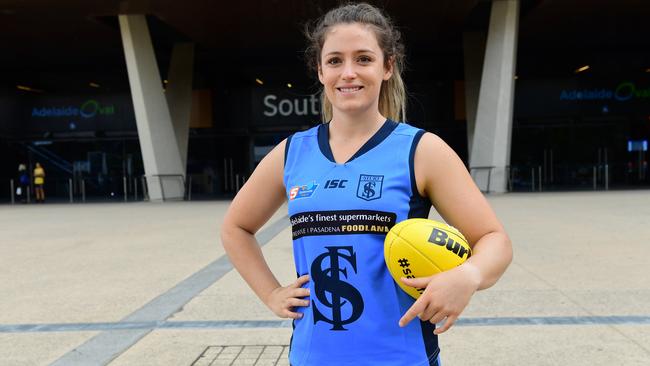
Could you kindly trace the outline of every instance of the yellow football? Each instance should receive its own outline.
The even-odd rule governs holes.
[[[393,227],[387,234],[384,244],[384,256],[389,272],[398,285],[411,296],[417,299],[424,289],[418,289],[407,286],[401,282],[400,278],[404,277],[408,278],[427,277],[453,268],[461,264],[471,256],[471,248],[462,234],[455,228],[449,225],[432,220],[416,218],[402,221]]]

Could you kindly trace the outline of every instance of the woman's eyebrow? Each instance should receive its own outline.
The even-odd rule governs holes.
[[[375,52],[369,49],[362,49],[354,51],[354,53],[370,53],[375,54]],[[325,56],[334,55],[339,55],[343,54],[342,52],[338,51],[332,51],[325,54]]]

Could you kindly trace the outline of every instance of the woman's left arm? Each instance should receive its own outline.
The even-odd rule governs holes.
[[[420,141],[416,150],[414,163],[417,186],[420,194],[429,198],[436,209],[446,222],[460,230],[472,247],[472,256],[463,264],[451,270],[428,277],[402,280],[406,285],[425,289],[421,296],[405,314],[400,321],[400,326],[404,326],[417,316],[422,320],[437,323],[446,318],[445,325],[435,330],[436,335],[450,328],[467,305],[475,291],[487,288],[496,283],[512,260],[512,246],[507,234],[483,195],[474,183],[465,166],[455,152],[440,138],[430,133],[425,133]]]

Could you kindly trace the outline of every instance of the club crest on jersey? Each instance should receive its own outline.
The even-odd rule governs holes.
[[[314,180],[310,185],[304,185],[296,186],[292,187],[289,192],[289,200],[292,200],[302,198],[307,198],[311,197],[318,186]]]
[[[357,197],[367,201],[369,201],[381,198],[384,175],[371,175],[361,174],[359,180],[357,191]]]

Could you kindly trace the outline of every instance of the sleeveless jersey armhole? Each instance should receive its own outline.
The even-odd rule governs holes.
[[[290,143],[293,136],[293,134],[289,136],[288,136],[286,140],[284,155],[284,161],[283,168],[286,167],[287,158],[288,156]]]
[[[423,197],[419,192],[416,181],[414,159],[417,146],[425,132],[424,130],[418,130],[414,136],[412,142],[409,153],[409,168],[411,188],[411,198],[409,202],[409,211],[408,218],[427,218],[430,210],[431,204],[428,197]]]

